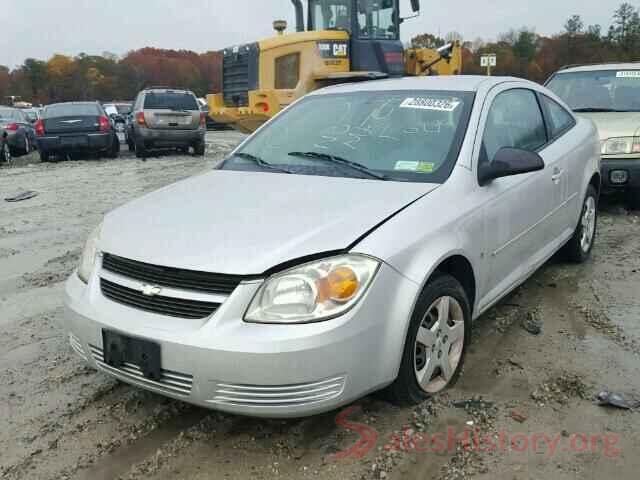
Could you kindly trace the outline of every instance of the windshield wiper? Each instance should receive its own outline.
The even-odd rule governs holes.
[[[585,107],[583,108],[579,108],[573,109],[574,112],[585,113],[609,112],[616,112],[619,110],[614,110],[616,109],[601,107],[603,108],[597,107]]]
[[[294,156],[312,158],[334,163],[343,166],[345,166],[376,179],[383,180],[388,180],[387,176],[378,173],[361,164],[333,155],[316,152],[289,152],[288,156]]]
[[[239,152],[232,155],[234,156],[252,161],[259,166],[264,168],[283,173],[292,174],[293,172],[283,168],[274,165],[265,161],[259,157],[252,154],[247,153],[243,152]]]

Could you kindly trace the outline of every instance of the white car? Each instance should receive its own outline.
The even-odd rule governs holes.
[[[73,349],[91,365],[126,382],[197,405],[251,416],[298,417],[328,411],[384,387],[398,403],[417,403],[443,390],[459,376],[473,321],[521,283],[563,246],[569,259],[582,262],[588,258],[595,238],[600,178],[600,145],[594,123],[575,116],[556,95],[536,84],[517,79],[458,76],[403,79],[352,84],[320,90],[296,102],[246,140],[218,168],[151,193],[109,213],[88,240],[78,269],[66,284],[66,326]]]

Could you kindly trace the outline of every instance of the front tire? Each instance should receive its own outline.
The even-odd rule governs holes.
[[[573,236],[565,246],[564,250],[568,260],[574,263],[583,263],[590,257],[597,231],[597,219],[598,195],[596,189],[591,185],[589,185],[584,199],[579,223],[574,232]]]
[[[392,402],[402,405],[410,405],[417,404],[448,388],[456,382],[462,369],[471,331],[471,309],[468,298],[459,281],[450,275],[439,274],[428,282],[419,297],[410,322],[398,376],[394,382],[387,388],[387,395]]]
[[[12,158],[11,154],[10,149],[7,143],[3,142],[0,146],[0,161],[1,161],[7,164],[7,165],[11,163]]]
[[[626,198],[629,209],[634,210],[640,210],[640,188],[628,188],[626,192]]]

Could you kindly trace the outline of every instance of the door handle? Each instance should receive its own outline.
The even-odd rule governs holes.
[[[557,168],[555,168],[553,174],[551,178],[553,182],[557,184],[562,176],[563,175],[563,171],[561,169]]]

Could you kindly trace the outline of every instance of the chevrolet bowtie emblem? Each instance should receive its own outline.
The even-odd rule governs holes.
[[[141,287],[141,291],[143,295],[152,297],[158,295],[162,292],[162,288],[158,286],[150,285],[146,285],[146,284]]]

